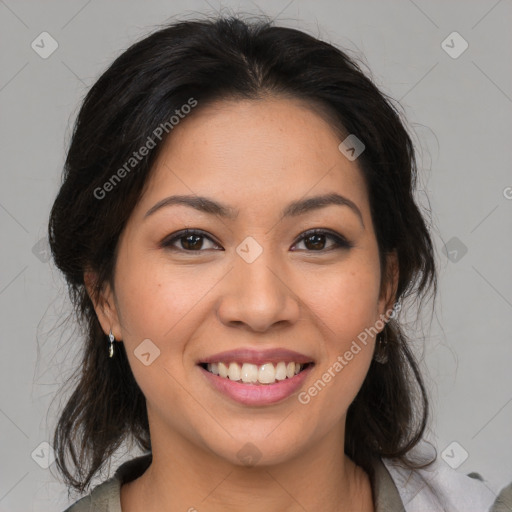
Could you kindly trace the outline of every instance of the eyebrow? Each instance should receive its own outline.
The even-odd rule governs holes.
[[[238,216],[239,210],[203,196],[191,195],[174,195],[165,198],[159,201],[146,212],[144,218],[146,218],[162,208],[174,205],[185,205],[207,214],[214,215],[233,220]],[[312,211],[317,210],[332,205],[347,206],[358,216],[363,228],[364,226],[363,218],[361,212],[355,203],[349,199],[337,193],[326,194],[302,199],[292,202],[283,209],[281,217],[296,217]]]

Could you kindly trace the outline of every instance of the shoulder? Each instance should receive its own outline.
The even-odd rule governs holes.
[[[512,511],[512,482],[501,490],[493,507],[490,512],[508,512]]]
[[[113,476],[95,487],[90,494],[86,495],[66,509],[64,512],[122,512],[121,508],[120,493],[122,484],[133,480],[144,473],[152,461],[152,455],[149,453],[127,461],[120,465]]]
[[[115,476],[113,477],[100,484],[93,489],[90,494],[83,497],[66,509],[64,512],[122,512],[118,505],[119,503],[121,481]]]
[[[455,511],[474,512],[510,512],[512,500],[512,483],[500,491],[499,497],[487,486],[480,475],[474,474],[470,476],[453,469],[438,457],[434,462],[425,468],[412,470],[404,467],[401,463],[391,459],[383,458],[382,461],[388,470],[396,486],[402,501],[408,512],[422,512],[426,510],[433,512]],[[412,458],[426,461],[432,459],[435,455],[434,447],[425,441],[421,441],[410,453]]]

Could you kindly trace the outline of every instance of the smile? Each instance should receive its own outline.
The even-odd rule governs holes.
[[[249,367],[254,366],[258,372],[258,378],[256,382],[243,382],[242,377],[246,363],[228,363],[230,364],[218,363],[216,369],[220,374],[212,373],[215,368],[215,363],[206,363],[197,365],[210,388],[233,401],[246,406],[268,406],[285,400],[301,390],[315,363],[299,364],[298,374],[295,362],[286,363],[285,367],[287,372],[285,379],[279,380],[277,376],[282,377],[282,369],[284,362],[275,364],[267,363],[258,366],[251,364],[245,368],[245,379],[254,379],[249,374],[255,375],[255,369]],[[263,383],[259,381],[260,370],[263,366],[262,380],[267,380],[270,382]],[[228,376],[233,371],[233,376],[237,378],[237,371],[240,375],[239,380],[233,380]],[[288,376],[288,367],[291,373],[293,363],[293,373],[291,377]],[[221,368],[226,377],[220,375]]]

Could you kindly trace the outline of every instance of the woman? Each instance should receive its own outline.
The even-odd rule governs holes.
[[[143,39],[123,53],[90,89],[79,114],[65,166],[64,180],[51,213],[49,229],[53,259],[65,276],[87,336],[75,390],[60,417],[54,439],[58,466],[70,488],[82,492],[125,439],[134,439],[145,454],[129,461],[67,511],[309,511],[460,510],[506,510],[507,488],[498,500],[481,481],[450,470],[431,453],[422,438],[428,421],[428,399],[418,367],[398,319],[403,298],[423,299],[436,291],[436,267],[428,228],[413,198],[416,174],[413,145],[392,104],[343,52],[300,31],[232,18],[177,22]]]

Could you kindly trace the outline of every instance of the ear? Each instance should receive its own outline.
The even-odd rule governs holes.
[[[108,283],[104,284],[100,291],[98,288],[98,276],[96,272],[88,270],[84,272],[84,282],[89,296],[94,306],[96,314],[104,332],[108,335],[111,329],[116,341],[122,341],[122,335],[120,326],[119,317],[115,303],[115,299],[113,291]]]
[[[399,274],[399,270],[398,257],[396,251],[396,249],[387,255],[386,260],[386,265],[381,294],[378,304],[379,315],[383,315],[386,316],[386,312],[390,312],[393,308],[396,298],[396,291],[398,286]]]

